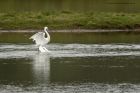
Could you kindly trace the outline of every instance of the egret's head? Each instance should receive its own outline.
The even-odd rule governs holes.
[[[45,32],[47,29],[48,31],[48,27],[44,27]]]

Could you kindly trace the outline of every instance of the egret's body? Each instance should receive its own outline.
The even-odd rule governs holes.
[[[47,45],[50,41],[50,36],[48,32],[47,33],[48,27],[44,27],[44,29],[45,33],[43,32],[39,32],[30,37],[31,40],[32,38],[34,42],[35,40],[36,45],[39,46],[39,50],[42,52],[48,52],[50,51],[46,49],[45,45]],[[46,33],[47,37],[45,37],[45,35]]]

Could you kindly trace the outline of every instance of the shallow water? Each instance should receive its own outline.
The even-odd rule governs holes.
[[[86,44],[102,44],[123,43],[136,43],[134,44],[138,43],[138,45],[140,41],[139,36],[140,38],[140,32],[138,31],[130,31],[114,32],[93,32],[95,33],[89,32],[50,32],[53,30],[49,30],[51,31],[49,32],[51,36],[51,42],[49,43],[54,43],[71,44],[75,43]],[[33,43],[32,40],[29,39],[29,37],[33,35],[34,33],[35,35],[35,32],[31,32],[27,30],[28,31],[24,30],[27,32],[21,32],[23,33],[18,32],[14,32],[10,31],[8,32],[4,31],[6,32],[1,32],[0,35],[0,43],[10,43],[19,44],[23,43],[28,44],[26,43],[30,44]],[[35,31],[34,29],[33,31]]]
[[[52,53],[40,53],[37,46],[35,46],[29,38],[33,33],[26,33],[28,32],[23,33],[11,32],[13,33],[6,32],[0,33],[0,93],[139,93],[140,91],[140,61],[139,63],[140,57],[140,46],[139,42],[140,32],[123,32],[101,33],[75,33],[77,32],[71,33],[60,32],[58,33],[50,33],[51,37],[51,43],[46,46]]]
[[[46,47],[52,52],[48,54],[46,53],[40,53],[37,47],[32,44],[18,43],[20,44],[8,43],[1,43],[0,48],[0,93],[17,93],[15,92],[24,93],[140,93],[140,63],[139,64],[140,57],[140,44],[125,43],[95,44],[73,44],[51,43]]]

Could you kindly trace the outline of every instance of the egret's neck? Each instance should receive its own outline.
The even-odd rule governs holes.
[[[45,33],[47,34],[47,38],[50,42],[50,36],[46,29],[45,28]]]

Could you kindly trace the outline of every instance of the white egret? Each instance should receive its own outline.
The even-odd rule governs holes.
[[[34,42],[35,40],[36,45],[39,46],[40,53],[41,52],[51,52],[47,49],[46,49],[45,45],[47,45],[50,41],[50,36],[48,32],[47,33],[48,27],[44,27],[44,31],[46,32],[44,33],[44,32],[39,32],[30,37],[31,40],[32,38]],[[45,37],[45,34],[46,33],[47,37]]]

